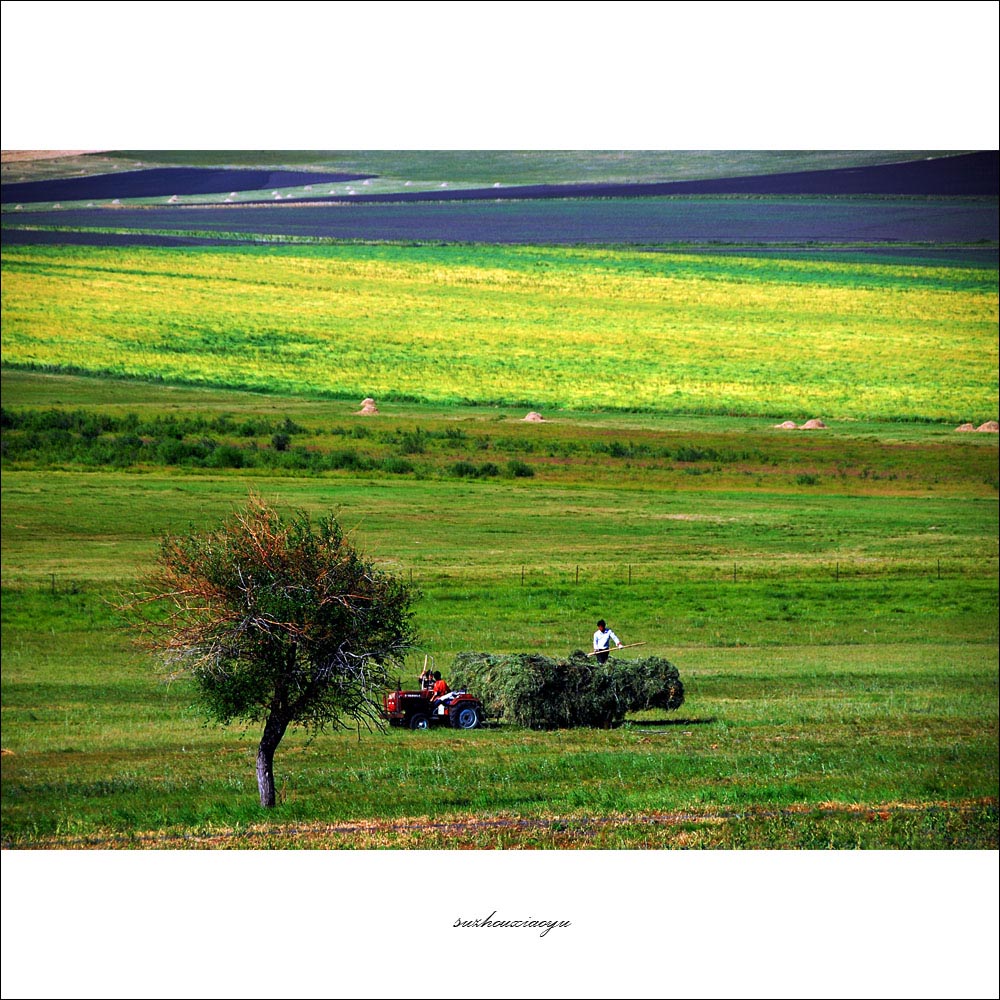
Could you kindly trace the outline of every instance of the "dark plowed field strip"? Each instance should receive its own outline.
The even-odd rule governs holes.
[[[818,200],[661,198],[502,202],[413,203],[389,205],[287,205],[201,208],[173,207],[59,210],[4,215],[6,225],[186,231],[202,236],[213,232],[381,241],[516,244],[618,244],[643,245],[726,242],[913,243],[996,243],[1000,220],[997,199],[875,199]]]

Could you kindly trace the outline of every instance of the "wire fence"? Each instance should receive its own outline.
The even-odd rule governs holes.
[[[516,563],[489,566],[453,564],[406,566],[394,563],[385,567],[415,587],[453,586],[518,588],[629,587],[656,587],[678,583],[732,585],[774,582],[825,582],[835,584],[865,581],[935,580],[940,581],[1000,580],[1000,560],[997,555],[969,556],[908,558],[869,557],[836,559],[800,557],[709,560],[687,559],[563,565]],[[27,575],[20,580],[5,579],[6,586],[31,587],[52,594],[69,595],[108,589],[107,581],[88,580],[52,571]],[[127,587],[122,580],[116,586]]]
[[[865,580],[912,580],[998,579],[1000,564],[995,556],[918,559],[908,558],[772,559],[627,562],[613,564],[558,566],[524,563],[490,567],[462,566],[411,567],[405,570],[405,578],[415,586],[464,581],[470,584],[487,583],[521,587],[566,587],[596,585],[637,586],[675,582],[734,584],[770,581],[827,581],[835,583]]]

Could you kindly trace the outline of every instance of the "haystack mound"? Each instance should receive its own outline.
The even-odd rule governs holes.
[[[996,433],[1000,433],[1000,423],[994,420],[990,420],[976,428],[976,432]]]
[[[785,421],[781,423],[773,426],[775,429],[792,430],[797,429],[797,426],[794,421]]]
[[[533,411],[527,414],[523,419],[526,422],[544,422],[544,419],[540,413]]]
[[[576,726],[607,727],[621,725],[627,711],[639,711],[654,708],[672,711],[684,703],[684,692],[677,668],[664,658],[653,657],[631,660],[619,658],[602,665],[581,651],[576,651],[565,658],[554,659],[538,654],[517,653],[500,655],[467,652],[459,653],[452,665],[450,681],[456,690],[466,689],[475,692],[482,700],[490,717],[501,717],[514,724],[537,729],[550,729]]]
[[[974,425],[970,422],[966,422],[956,428],[956,432],[974,432],[976,429]]]
[[[369,396],[362,401],[361,409],[357,411],[357,415],[377,415],[379,411],[374,399]]]
[[[819,418],[813,418],[801,425],[800,429],[808,430],[817,429],[826,429],[827,425]]]

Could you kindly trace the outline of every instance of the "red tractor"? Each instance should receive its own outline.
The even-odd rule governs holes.
[[[464,691],[450,693],[439,699],[435,699],[431,690],[410,691],[396,690],[385,695],[383,715],[391,725],[416,729],[426,729],[432,725],[443,724],[459,729],[474,729],[480,726],[485,716],[483,705],[479,699]]]

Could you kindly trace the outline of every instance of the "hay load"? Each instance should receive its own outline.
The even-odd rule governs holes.
[[[653,657],[630,660],[612,658],[603,666],[580,650],[563,659],[556,659],[537,654],[516,654],[460,653],[453,663],[450,681],[453,689],[474,691],[483,702],[489,715],[529,728],[548,729],[578,726],[607,727],[620,725],[627,712],[653,708],[676,709],[683,703],[684,693],[677,668],[664,658]]]
[[[379,411],[374,398],[368,397],[362,401],[361,409],[356,411],[357,415],[378,415]]]
[[[982,433],[1000,433],[1000,423],[995,420],[990,420],[977,427],[975,431]]]
[[[827,429],[828,425],[820,418],[813,418],[798,426],[793,420],[787,420],[779,424],[773,425],[774,429],[789,430],[808,430]]]

